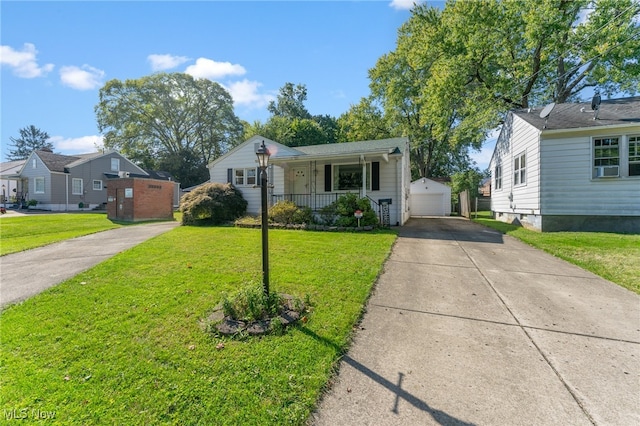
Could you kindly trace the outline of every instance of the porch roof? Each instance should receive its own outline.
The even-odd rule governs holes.
[[[407,142],[407,138],[391,138],[388,139],[351,142],[305,146],[296,147],[288,152],[283,152],[272,158],[274,162],[296,160],[308,160],[329,159],[349,157],[364,155],[366,156],[377,155],[387,156],[393,154],[402,154],[405,146]]]

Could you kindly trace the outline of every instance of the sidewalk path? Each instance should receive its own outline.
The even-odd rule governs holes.
[[[463,219],[440,218],[435,219],[412,219],[404,226],[380,277],[352,346],[341,362],[338,376],[313,417],[314,425],[554,425],[640,425],[640,296],[514,239]]]
[[[47,246],[0,257],[0,307],[23,300],[64,281],[116,254],[149,239],[179,226],[179,222],[155,222],[153,223],[132,225],[88,235],[52,244]]]

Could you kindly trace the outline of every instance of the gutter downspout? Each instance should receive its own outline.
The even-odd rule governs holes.
[[[65,174],[65,200],[66,202],[65,207],[65,211],[68,211],[69,198],[69,194],[68,179],[69,175],[67,174]]]

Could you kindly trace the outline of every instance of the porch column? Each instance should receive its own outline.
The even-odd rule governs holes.
[[[367,179],[366,170],[366,163],[364,157],[365,156],[361,156],[362,166],[362,197],[366,197],[367,195],[366,183]]]

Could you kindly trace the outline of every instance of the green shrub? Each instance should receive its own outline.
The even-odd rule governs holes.
[[[374,226],[378,224],[378,218],[376,213],[372,208],[369,199],[365,197],[359,199],[355,194],[349,193],[340,197],[331,205],[321,209],[320,214],[322,219],[326,224],[334,224],[338,226],[349,227],[354,227],[358,226],[358,220],[354,215],[356,210],[362,210],[363,216],[360,220],[360,226]],[[333,223],[326,223],[330,221]],[[331,214],[333,218],[331,219]]]
[[[200,223],[219,224],[232,221],[246,213],[247,201],[243,198],[242,193],[229,183],[224,184],[218,183],[207,183],[197,188],[182,197],[181,202],[180,210],[183,214],[182,219],[182,225],[194,225]]]
[[[269,221],[272,222],[282,224],[304,224],[311,223],[313,216],[311,209],[307,207],[298,207],[293,201],[279,201],[269,209],[268,213]]]
[[[225,294],[223,295],[222,304],[223,314],[236,320],[245,321],[254,321],[267,319],[278,314],[281,303],[280,297],[277,293],[271,292],[268,297],[264,294],[263,288],[261,284],[253,284],[243,289],[231,297]]]
[[[319,211],[319,220],[322,225],[331,226],[335,224],[337,216],[336,208],[336,204],[335,202],[321,208]]]

